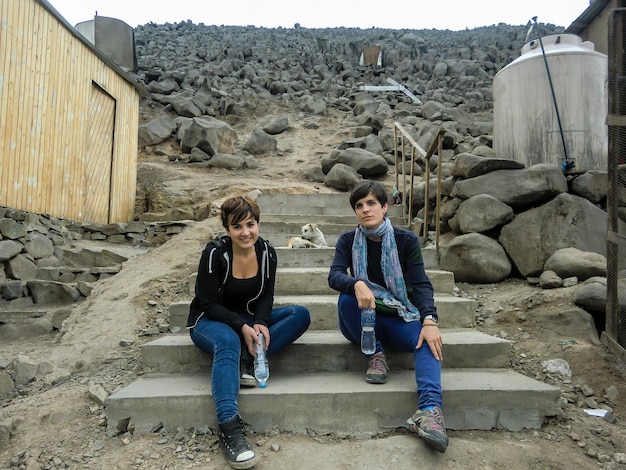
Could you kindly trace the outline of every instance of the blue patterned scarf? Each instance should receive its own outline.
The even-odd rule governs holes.
[[[374,230],[370,230],[360,225],[356,228],[352,251],[352,264],[355,278],[365,281],[377,299],[381,299],[386,306],[396,309],[401,317],[407,321],[414,321],[420,318],[419,310],[408,299],[406,287],[401,266],[399,260],[396,242],[392,225],[389,219],[385,217],[382,224]],[[373,238],[382,237],[381,262],[382,274],[388,289],[370,281],[367,276],[367,237]]]

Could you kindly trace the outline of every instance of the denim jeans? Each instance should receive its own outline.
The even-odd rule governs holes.
[[[421,348],[415,350],[422,327],[419,321],[408,322],[399,317],[377,315],[375,329],[376,341],[376,353],[383,351],[383,346],[399,351],[412,352],[414,356],[414,369],[418,395],[418,408],[422,410],[434,406],[442,408],[443,396],[441,384],[441,364],[433,355],[427,343],[423,342]],[[361,328],[360,317],[361,313],[355,296],[343,293],[339,295],[338,306],[338,313],[339,329],[346,339],[355,344],[360,345]]]
[[[222,424],[228,421],[238,414],[238,403],[240,372],[240,360],[242,341],[240,335],[229,326],[223,323],[201,318],[194,328],[190,330],[191,340],[201,350],[213,356],[211,383],[218,424]],[[270,346],[267,351],[268,357],[276,353],[296,340],[306,331],[310,323],[310,315],[308,309],[302,306],[287,306],[272,310],[269,327],[270,335]],[[255,318],[248,314],[240,314],[242,319],[252,327]]]

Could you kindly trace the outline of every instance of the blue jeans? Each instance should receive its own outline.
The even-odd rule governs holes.
[[[240,360],[242,341],[240,335],[229,326],[223,323],[201,318],[194,328],[190,330],[191,339],[199,349],[213,356],[211,383],[218,424],[222,424],[228,421],[238,414],[238,402],[240,371]],[[306,331],[310,323],[310,314],[307,308],[300,306],[290,306],[272,309],[269,328],[270,334],[270,346],[267,352],[269,357],[295,341]],[[252,327],[255,318],[248,314],[240,314],[242,319]]]
[[[375,329],[376,341],[376,353],[383,351],[383,346],[399,351],[412,352],[414,356],[414,369],[418,395],[418,408],[422,410],[426,408],[436,406],[442,409],[443,395],[441,384],[441,364],[433,355],[427,343],[423,342],[421,348],[415,350],[422,327],[419,321],[407,322],[399,317],[377,315]],[[338,313],[339,329],[346,339],[355,344],[360,345],[361,328],[360,317],[361,313],[355,296],[345,293],[341,293],[338,300]]]

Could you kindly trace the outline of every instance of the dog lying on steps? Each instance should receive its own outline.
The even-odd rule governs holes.
[[[287,248],[319,248],[328,246],[324,236],[317,224],[308,223],[301,227],[301,236],[290,238],[287,243]]]

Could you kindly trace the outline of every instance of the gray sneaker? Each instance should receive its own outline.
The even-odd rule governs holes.
[[[443,453],[447,450],[448,442],[444,421],[443,412],[438,406],[432,410],[424,411],[417,410],[413,416],[407,420],[407,426],[410,431],[415,433],[429,445],[439,452]]]
[[[373,384],[385,384],[387,381],[389,368],[387,363],[386,358],[383,352],[378,353],[373,355],[369,358],[368,368],[366,372],[366,382]]]
[[[254,371],[253,364],[247,354],[246,355],[242,355],[240,362],[240,387],[256,387],[257,382],[254,376]]]

